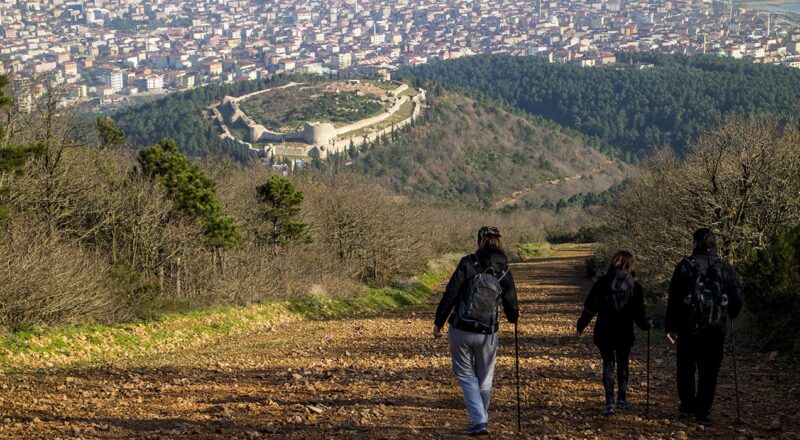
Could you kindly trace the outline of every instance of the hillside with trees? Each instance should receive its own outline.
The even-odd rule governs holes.
[[[277,77],[269,80],[244,81],[228,84],[203,86],[186,91],[171,94],[151,102],[125,107],[110,115],[118,127],[127,137],[129,143],[135,147],[151,145],[165,138],[173,139],[183,153],[196,157],[212,155],[229,157],[243,162],[250,158],[237,143],[219,138],[220,130],[214,124],[208,113],[208,107],[213,103],[221,101],[226,95],[239,96],[257,91],[269,87],[279,86],[289,82],[289,78]]]
[[[259,164],[245,165],[212,157],[192,158],[175,140],[167,139],[131,151],[128,146],[134,143],[106,116],[91,122],[56,104],[63,98],[58,89],[48,86],[31,113],[14,113],[8,105],[11,101],[0,93],[0,120],[15,120],[14,129],[0,123],[0,129],[8,134],[8,142],[0,141],[0,268],[0,332],[73,324],[109,324],[159,316],[168,311],[197,309],[220,305],[239,305],[285,297],[299,301],[312,290],[346,297],[399,282],[425,271],[428,260],[451,251],[470,249],[474,232],[482,224],[498,224],[510,244],[543,240],[546,226],[555,224],[553,213],[521,212],[509,215],[458,208],[442,208],[405,197],[378,185],[373,178],[350,173],[281,175]],[[424,229],[427,237],[421,241],[417,232]]]
[[[652,151],[654,147],[669,144],[680,152],[702,131],[716,125],[721,115],[766,113],[785,115],[794,111],[800,98],[800,70],[779,66],[755,64],[747,61],[708,56],[685,56],[648,53],[620,56],[621,63],[633,66],[620,68],[584,68],[567,64],[551,64],[539,57],[477,56],[427,64],[405,71],[406,75],[438,82],[450,87],[459,87],[471,93],[485,94],[588,135],[597,137],[635,156]]]
[[[352,161],[352,167],[339,167],[335,162],[331,168],[374,176],[391,189],[423,200],[489,208],[522,209],[576,206],[583,202],[566,201],[577,194],[594,200],[595,195],[624,180],[627,166],[612,160],[601,151],[612,152],[605,144],[541,118],[503,106],[490,99],[471,99],[459,93],[435,86],[429,92],[429,107],[412,127],[402,129],[332,160],[341,163]],[[231,158],[244,162],[252,158],[240,145],[219,139],[219,130],[207,115],[207,106],[227,95],[239,96],[267,87],[273,87],[288,82],[289,78],[277,78],[271,81],[249,81],[227,85],[214,85],[174,94],[149,103],[122,109],[111,116],[132,146],[152,145],[164,138],[174,139],[181,152],[194,157],[210,156]],[[329,167],[319,162],[320,169]]]
[[[490,100],[475,100],[458,93],[435,88],[430,91],[428,107],[421,118],[411,126],[360,150],[351,149],[347,158],[353,160],[352,168],[358,172],[377,177],[388,186],[400,192],[423,199],[477,207],[513,209],[537,209],[581,193],[599,193],[624,179],[628,166],[607,156],[599,150],[597,145],[578,133],[537,117],[514,113]]]
[[[219,159],[212,149],[183,147],[171,138],[143,144],[104,115],[88,119],[61,105],[65,95],[53,84],[44,84],[30,112],[15,110],[1,88],[7,81],[0,75],[0,373],[1,438],[150,437],[290,438],[463,437],[464,412],[443,341],[431,335],[432,310],[459,257],[475,250],[475,232],[481,225],[499,226],[506,251],[526,259],[512,264],[521,317],[513,327],[503,321],[493,429],[501,437],[569,438],[598,437],[676,438],[797,438],[800,377],[792,366],[800,357],[800,229],[800,127],[795,116],[786,120],[770,115],[729,115],[697,133],[681,152],[662,147],[629,169],[603,154],[604,143],[524,112],[433,86],[424,119],[377,142],[287,176],[268,167]],[[666,282],[674,265],[690,251],[691,232],[702,225],[717,232],[720,254],[737,268],[745,288],[745,309],[736,320],[736,363],[721,370],[713,425],[696,425],[676,414],[674,351],[658,327],[636,336],[630,395],[636,404],[611,416],[601,417],[600,363],[591,337],[574,335],[574,324],[591,284],[586,271],[603,266],[610,250],[629,249],[637,258],[636,278],[645,286],[650,315],[662,322]],[[591,212],[601,244],[549,244],[552,231],[573,231],[582,225],[573,214],[596,202],[605,205]],[[527,211],[552,187],[563,194],[557,203],[547,200]],[[611,186],[612,172],[629,177]],[[128,121],[157,121],[131,113]],[[516,394],[511,379],[520,365]],[[587,192],[597,183],[605,192]]]

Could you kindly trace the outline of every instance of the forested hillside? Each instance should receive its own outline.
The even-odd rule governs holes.
[[[689,141],[703,129],[714,125],[721,114],[787,113],[795,111],[800,94],[800,70],[781,66],[763,65],[733,59],[707,56],[688,57],[657,54],[638,54],[621,57],[635,66],[639,63],[651,63],[654,68],[585,68],[563,64],[551,64],[537,57],[476,56],[419,66],[405,74],[488,95],[591,136],[596,136],[633,154],[651,151],[654,146],[668,143],[682,152]]]
[[[401,192],[421,198],[482,207],[535,208],[580,193],[602,192],[624,178],[626,166],[617,161],[613,161],[578,133],[543,119],[513,114],[488,100],[478,101],[453,92],[432,90],[424,117],[410,128],[361,153],[351,152],[355,159],[353,168],[359,172],[379,177],[387,185]]]
[[[244,161],[250,157],[244,153],[241,146],[229,140],[219,139],[220,132],[208,115],[208,106],[221,100],[227,95],[239,96],[268,87],[277,86],[290,82],[288,77],[276,77],[269,80],[244,81],[228,84],[205,86],[182,92],[173,93],[154,101],[143,104],[126,107],[112,114],[112,118],[134,146],[144,146],[154,144],[164,138],[174,139],[183,152],[192,156],[223,155]],[[314,79],[302,77],[304,81]]]
[[[624,179],[625,166],[608,158],[601,150],[608,151],[602,143],[542,118],[513,114],[490,99],[474,100],[435,86],[430,93],[430,107],[413,127],[395,133],[349,154],[354,166],[340,169],[379,177],[390,188],[425,200],[483,207],[533,208],[554,207],[577,194],[592,197]],[[133,146],[149,145],[166,138],[175,139],[181,151],[191,156],[221,155],[242,161],[252,158],[237,144],[219,139],[219,131],[207,114],[207,106],[227,95],[239,96],[267,87],[279,86],[290,79],[281,77],[270,81],[248,81],[225,85],[212,85],[170,95],[156,101],[123,109],[111,116]],[[306,82],[320,78],[301,78]]]

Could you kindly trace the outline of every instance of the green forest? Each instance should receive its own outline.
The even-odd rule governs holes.
[[[651,64],[653,68],[584,68],[567,64],[551,64],[537,57],[477,56],[423,65],[404,72],[404,75],[439,82],[449,87],[458,87],[472,93],[482,93],[524,110],[601,139],[628,152],[637,155],[667,143],[681,152],[699,132],[716,124],[721,115],[769,113],[780,115],[795,111],[800,94],[800,70],[779,66],[754,64],[747,61],[709,56],[684,56],[647,53],[620,56],[620,61],[636,66]]]

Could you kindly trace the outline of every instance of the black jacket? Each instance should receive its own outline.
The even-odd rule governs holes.
[[[633,322],[643,330],[649,329],[650,325],[646,316],[644,305],[643,290],[630,273],[621,270],[607,273],[597,280],[588,294],[583,311],[577,323],[577,331],[582,332],[596,314],[598,315],[594,330],[594,338],[595,344],[601,347],[631,347],[634,342]],[[623,308],[619,312],[615,307],[610,296],[613,290],[628,291],[630,295]]]
[[[434,322],[436,326],[442,327],[449,317],[449,322],[457,328],[466,331],[478,333],[485,333],[477,329],[471,327],[468,323],[460,322],[454,324],[455,314],[451,314],[468,287],[470,281],[477,273],[469,255],[462,258],[450,279],[438,306]],[[518,319],[519,311],[515,285],[512,274],[508,266],[508,260],[506,256],[500,249],[491,247],[478,251],[474,256],[478,259],[480,267],[486,270],[491,266],[498,275],[507,272],[500,281],[503,291],[501,299],[505,315],[509,322],[515,323]],[[494,333],[499,330],[499,325],[495,325]]]
[[[665,332],[670,333],[685,333],[694,331],[691,321],[691,306],[686,305],[684,301],[691,288],[691,264],[687,259],[683,259],[676,267],[669,287],[667,308],[665,320]],[[718,259],[721,263],[723,282],[723,291],[728,297],[727,315],[733,320],[737,317],[743,305],[743,293],[738,276],[735,269],[727,263],[717,257],[716,249],[699,248],[694,250],[692,257],[696,260],[704,260],[697,263],[707,264],[713,259]],[[724,333],[726,325],[724,319],[718,329]]]

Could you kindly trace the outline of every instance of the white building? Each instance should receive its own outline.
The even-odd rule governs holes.
[[[352,55],[349,51],[344,53],[339,53],[338,55],[334,56],[334,60],[335,68],[339,70],[344,70],[350,68],[352,65]]]
[[[146,88],[148,91],[153,90],[159,90],[164,88],[164,80],[163,76],[159,75],[151,74],[153,75],[149,75],[145,78],[146,82]]]
[[[114,92],[120,92],[123,88],[123,75],[121,71],[117,69],[108,69],[102,71],[100,75],[100,79],[102,83],[106,85],[111,87]]]

